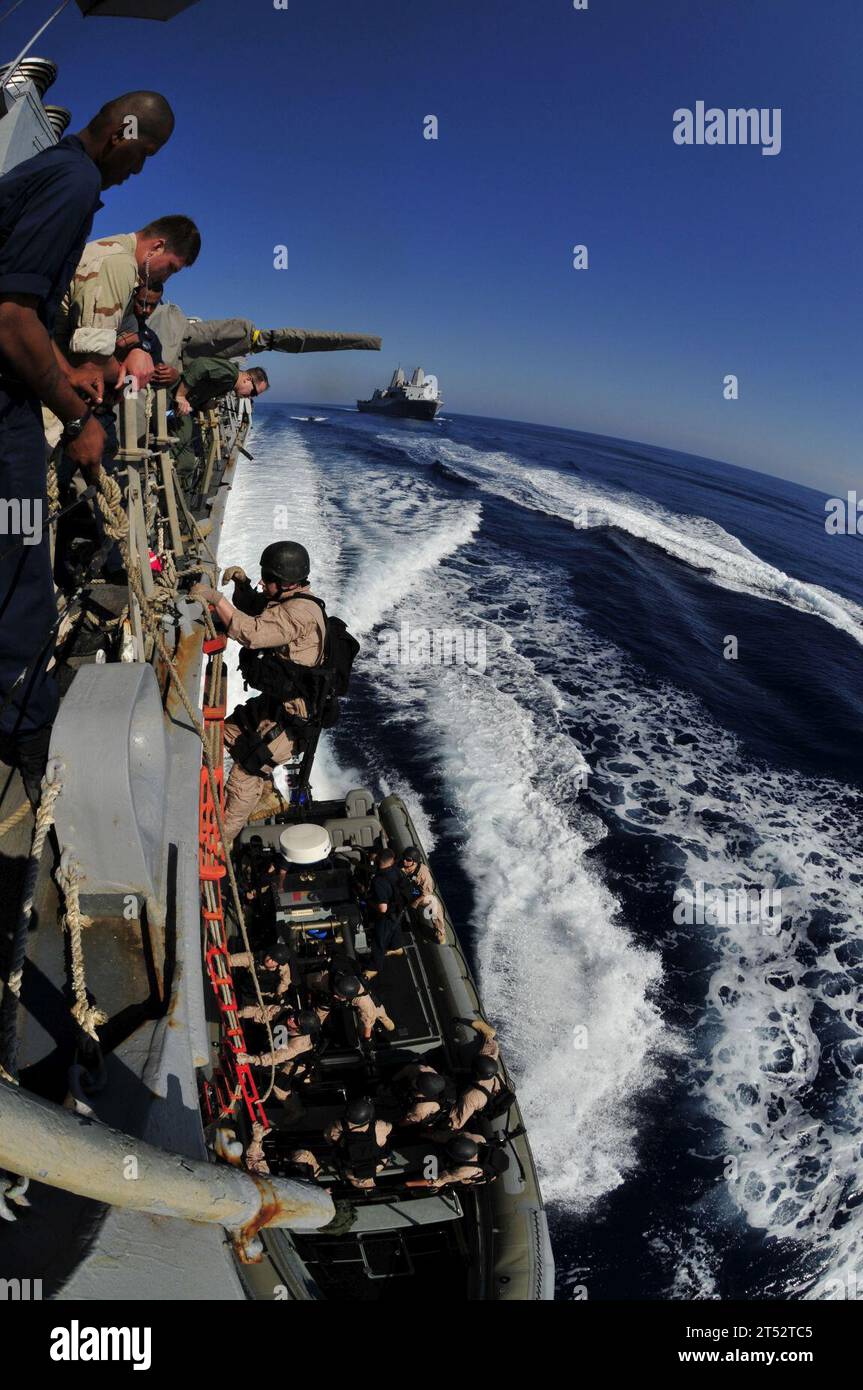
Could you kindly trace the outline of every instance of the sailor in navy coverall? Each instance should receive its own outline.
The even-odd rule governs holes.
[[[163,145],[173,129],[173,112],[158,93],[136,91],[107,104],[78,135],[70,135],[0,177],[0,759],[19,767],[30,798],[37,796],[58,700],[57,686],[47,668],[53,654],[57,616],[50,561],[45,443],[40,406],[47,405],[64,423],[64,447],[77,465],[96,478],[106,437],[85,401],[102,399],[102,373],[86,364],[73,370],[50,342],[56,311],[78,263],[100,203],[100,190],[123,182]],[[35,536],[23,536],[16,522],[22,506],[42,523]]]

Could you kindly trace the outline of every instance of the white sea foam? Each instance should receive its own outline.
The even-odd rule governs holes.
[[[776,936],[746,922],[690,929],[708,940],[718,954],[693,1064],[693,1088],[722,1127],[721,1154],[732,1161],[726,1193],[754,1228],[803,1242],[813,1264],[783,1296],[824,1297],[824,1279],[845,1277],[863,1267],[863,1169],[860,1136],[863,1126],[863,1017],[858,967],[863,957],[863,873],[859,872],[863,799],[858,791],[828,780],[809,779],[762,766],[746,756],[731,735],[715,726],[695,700],[672,688],[648,682],[605,643],[582,630],[568,670],[556,655],[560,678],[570,677],[582,693],[570,709],[588,715],[597,735],[614,749],[595,758],[591,790],[610,814],[641,833],[655,834],[680,852],[680,885],[730,888],[748,884],[781,888],[783,928]]]
[[[341,600],[341,610],[349,628],[361,638],[426,584],[442,562],[469,542],[480,526],[481,508],[478,502],[464,506],[436,495],[430,488],[419,485],[406,494],[402,481],[389,473],[373,479],[372,485],[350,504],[346,522],[358,561]]]
[[[720,1256],[710,1241],[699,1231],[666,1229],[647,1236],[648,1244],[655,1256],[673,1272],[664,1296],[675,1301],[720,1300],[715,1273]]]
[[[465,681],[458,700],[436,691],[431,702],[436,729],[442,734],[444,774],[457,799],[466,831],[464,862],[476,894],[474,922],[484,1002],[499,1026],[518,1083],[546,1197],[582,1210],[620,1184],[638,1161],[632,1102],[659,1077],[654,1055],[668,1040],[653,996],[661,975],[658,956],[635,948],[611,894],[586,858],[599,828],[570,814],[578,792],[579,764],[569,740],[553,737],[523,706],[524,691],[503,693],[488,679]]]
[[[863,1129],[863,1013],[859,980],[863,887],[859,865],[863,797],[838,783],[779,772],[748,759],[732,736],[713,724],[696,700],[671,686],[658,686],[556,603],[564,590],[528,567],[496,569],[485,550],[481,567],[456,559],[410,610],[410,620],[433,626],[460,612],[473,622],[507,604],[506,632],[489,623],[487,673],[386,671],[390,698],[416,719],[420,711],[460,820],[466,866],[477,898],[474,918],[484,999],[500,1025],[518,1081],[547,1197],[580,1210],[621,1182],[638,1162],[637,1100],[661,1078],[663,1055],[691,1053],[692,1088],[718,1124],[720,1155],[735,1159],[734,1176],[718,1194],[755,1229],[801,1242],[811,1257],[789,1292],[805,1297],[835,1296],[827,1279],[848,1281],[863,1262],[860,1134]],[[680,857],[679,885],[725,888],[749,884],[781,888],[784,924],[778,937],[746,924],[695,929],[717,952],[706,1017],[687,1041],[664,1027],[657,1001],[662,979],[657,956],[636,947],[605,885],[585,857],[601,831],[575,809],[583,755],[566,731],[576,719],[612,749],[596,759],[589,786],[607,813],[639,833],[660,836]],[[709,1239],[717,1199],[707,1203],[704,1232],[668,1235],[688,1254],[675,1260],[670,1296],[715,1297],[718,1256]],[[586,1024],[589,1046],[581,1056],[571,1046],[576,1026]],[[823,1060],[819,1040],[837,1032]],[[669,893],[669,938],[675,933]],[[810,1089],[818,1075],[826,1094]]]
[[[299,430],[257,431],[250,441],[255,461],[240,460],[234,485],[229,498],[219,552],[222,566],[241,565],[255,583],[259,576],[259,556],[266,545],[281,539],[294,539],[305,545],[313,559],[313,578],[322,593],[338,589],[343,573],[338,538],[340,530],[319,471]],[[229,700],[243,699],[242,682],[234,661],[229,663]]]
[[[739,539],[708,518],[673,514],[650,499],[612,492],[569,473],[526,465],[506,453],[481,451],[454,441],[384,435],[386,443],[397,445],[422,464],[436,464],[523,507],[568,519],[578,529],[612,527],[646,542],[708,576],[723,588],[785,605],[824,620],[863,646],[863,607],[823,587],[791,577],[748,550]]]
[[[618,1186],[636,1166],[638,1152],[634,1105],[661,1075],[660,1057],[680,1046],[664,1026],[654,997],[661,975],[658,956],[635,947],[614,899],[586,855],[604,832],[599,822],[576,807],[585,763],[574,740],[555,731],[555,687],[518,651],[521,635],[485,620],[490,659],[483,675],[457,669],[382,668],[380,695],[414,721],[421,715],[427,745],[455,811],[463,863],[476,897],[472,921],[484,1004],[499,1026],[508,1064],[516,1077],[545,1196],[574,1210],[587,1210],[597,1198]],[[478,621],[487,608],[465,569],[439,570],[435,581],[396,614],[427,626]],[[531,579],[483,565],[481,573],[490,596],[503,585],[508,599],[531,598]]]

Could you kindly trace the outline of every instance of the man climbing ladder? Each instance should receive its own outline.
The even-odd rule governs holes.
[[[309,585],[310,556],[301,543],[281,540],[266,547],[260,558],[262,594],[256,594],[244,572],[235,566],[225,571],[224,580],[234,580],[234,602],[205,585],[195,585],[190,597],[212,604],[228,635],[244,647],[240,665],[246,682],[263,693],[238,706],[225,724],[225,745],[234,760],[226,791],[224,824],[227,849],[249,819],[274,768],[288,761],[312,733],[336,720],[335,697],[346,690],[350,667],[359,647],[337,618],[328,618],[323,602],[312,594]],[[319,668],[330,684],[310,675],[311,668]]]

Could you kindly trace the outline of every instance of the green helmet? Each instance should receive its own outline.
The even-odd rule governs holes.
[[[310,557],[305,547],[295,541],[278,541],[267,546],[260,557],[260,567],[262,576],[271,575],[277,580],[286,584],[303,583],[308,580],[310,568]]]

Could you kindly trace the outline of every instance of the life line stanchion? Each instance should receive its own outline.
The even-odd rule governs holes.
[[[242,1095],[251,1121],[268,1125],[253,1073],[248,1064],[238,1062],[236,1055],[246,1053],[245,1039],[238,1015],[238,1005],[229,962],[221,886],[221,881],[227,873],[224,848],[221,841],[208,771],[203,765],[200,776],[199,807],[199,869],[206,968],[220,1013],[222,1070],[215,1073],[211,1087],[205,1087],[205,1104],[210,1115],[218,1107],[220,1118],[232,1113],[238,1096]],[[228,641],[223,635],[204,640],[203,651],[209,659],[205,680],[205,702],[202,714],[207,743],[211,751],[220,811],[224,805],[223,778],[224,724],[226,711],[225,694],[226,684],[221,657]]]

